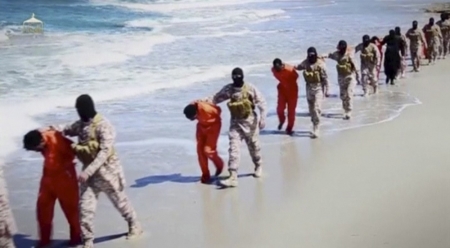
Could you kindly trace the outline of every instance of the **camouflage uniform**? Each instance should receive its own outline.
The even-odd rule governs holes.
[[[370,85],[374,88],[374,92],[375,94],[378,85],[377,70],[377,66],[379,62],[380,58],[379,50],[375,44],[371,43],[366,47],[362,44],[357,45],[355,49],[355,53],[361,52],[360,57],[361,63],[360,67],[361,73],[361,78],[363,90],[366,96],[368,92],[367,86]]]
[[[441,55],[444,59],[449,52],[450,46],[450,20],[441,21],[443,20],[441,20],[436,23],[440,28],[441,30],[442,38],[441,43],[439,49],[439,55]]]
[[[262,159],[260,151],[261,150],[259,140],[259,125],[257,113],[254,111],[247,119],[237,119],[232,116],[230,121],[229,136],[229,158],[228,165],[231,177],[221,182],[226,186],[230,186],[234,187],[237,186],[237,172],[240,160],[240,148],[242,139],[245,140],[249,150],[250,155],[255,166],[255,177],[259,177],[261,173],[262,163]],[[242,88],[233,87],[233,84],[229,84],[224,87],[212,97],[205,99],[210,102],[217,104],[232,99],[238,99],[242,97]],[[247,87],[249,96],[254,106],[257,106],[260,111],[261,117],[261,121],[264,122],[266,117],[267,108],[265,99],[260,91],[252,84],[245,83]]]
[[[13,248],[15,247],[13,239],[13,235],[17,232],[15,221],[11,210],[9,205],[8,196],[5,179],[4,179],[2,166],[0,164],[0,248]]]
[[[313,133],[312,131],[313,138],[317,138],[319,135],[319,127],[320,121],[321,107],[324,95],[323,94],[323,85],[328,85],[328,77],[325,64],[323,61],[319,60],[312,64],[307,60],[305,60],[296,67],[297,70],[304,70],[303,74],[306,84],[306,95],[310,114],[313,125]]]
[[[342,104],[344,111],[344,119],[350,119],[351,113],[353,106],[353,93],[355,85],[355,76],[356,70],[354,61],[350,54],[346,53],[342,56],[337,50],[336,52],[330,53],[327,57],[337,62],[338,82],[340,90],[340,99],[342,100]],[[339,69],[341,66],[345,67],[349,67],[347,72],[343,72]]]
[[[135,211],[126,195],[124,190],[125,184],[123,169],[117,155],[114,151],[114,144],[116,135],[113,127],[108,120],[102,117],[95,127],[95,134],[99,143],[100,150],[92,163],[83,166],[83,172],[87,173],[89,177],[85,183],[81,183],[80,188],[80,220],[83,238],[85,243],[85,247],[93,247],[92,242],[94,238],[93,227],[94,229],[94,218],[98,196],[100,192],[104,192],[116,208],[128,223],[129,227],[129,237],[139,234],[141,231],[140,225],[137,221]],[[63,132],[65,135],[73,137],[77,136],[80,144],[88,141],[93,123],[89,122],[76,121],[75,123],[67,125],[53,126],[56,130]]]
[[[421,47],[422,48],[422,43],[426,43],[425,38],[423,32],[419,29],[412,29],[412,28],[407,31],[406,36],[410,41],[410,47],[409,45],[411,55],[411,59],[413,59],[419,57]]]
[[[431,26],[428,24],[424,26],[423,31],[427,40],[428,47],[427,52],[427,58],[428,56],[430,62],[435,61],[439,53],[439,48],[442,37],[441,31],[438,25],[433,25]]]
[[[402,75],[403,77],[407,66],[406,59],[406,58],[408,51],[408,44],[407,39],[405,35],[401,34],[401,36],[400,37],[404,44],[404,48],[405,54],[401,56],[401,70],[398,72],[404,74]]]

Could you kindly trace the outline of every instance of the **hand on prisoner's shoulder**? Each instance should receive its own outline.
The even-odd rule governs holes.
[[[55,131],[56,129],[52,126],[45,126],[47,127],[42,127],[37,130],[42,133],[44,132],[51,131]]]

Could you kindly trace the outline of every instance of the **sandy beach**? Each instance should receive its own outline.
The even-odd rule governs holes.
[[[263,179],[255,179],[246,175],[253,170],[246,151],[243,155],[240,184],[237,189],[219,190],[214,185],[208,186],[180,176],[179,180],[173,175],[154,177],[145,184],[128,189],[141,219],[146,233],[138,240],[127,242],[119,235],[126,231],[126,225],[105,197],[101,197],[96,218],[97,247],[292,247],[370,248],[375,247],[416,248],[448,248],[450,244],[450,171],[448,164],[450,157],[446,143],[450,139],[450,135],[447,131],[449,120],[446,114],[448,112],[450,87],[448,83],[450,59],[431,67],[424,67],[419,74],[411,74],[390,90],[407,92],[420,99],[422,103],[408,108],[395,120],[377,125],[354,129],[324,136],[317,140],[301,137],[285,137],[282,144],[269,144],[264,146],[265,171]],[[14,211],[18,225],[22,233],[36,233],[36,227],[29,222],[34,216]],[[58,207],[55,219],[55,239],[67,238],[67,226]],[[18,247],[31,247],[34,238],[17,235]],[[174,184],[169,194],[161,189],[169,184]],[[127,178],[138,178],[141,176],[128,173]],[[262,135],[263,142],[270,137]]]

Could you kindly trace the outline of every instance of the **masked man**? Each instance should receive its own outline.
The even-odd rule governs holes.
[[[99,193],[102,192],[106,194],[116,208],[127,222],[129,230],[127,238],[130,239],[141,234],[142,230],[137,220],[136,214],[125,192],[125,180],[123,170],[114,147],[115,139],[115,130],[109,121],[104,117],[96,112],[93,100],[89,95],[82,95],[77,98],[75,107],[76,107],[80,120],[68,125],[52,126],[51,128],[61,132],[65,135],[73,137],[77,136],[79,143],[74,148],[77,156],[83,165],[82,171],[79,177],[80,184],[80,217],[81,227],[84,245],[83,248],[89,248],[93,247],[94,234],[93,232],[94,226],[93,222]]]
[[[328,77],[324,61],[318,59],[317,48],[311,47],[307,49],[307,59],[305,60],[295,67],[298,70],[303,70],[303,76],[305,80],[306,84],[306,94],[309,111],[313,125],[312,138],[317,138],[319,135],[319,127],[320,121],[321,107],[324,95],[323,94],[323,86],[328,84]]]
[[[435,23],[440,27],[442,35],[442,39],[440,43],[439,52],[439,54],[444,60],[449,51],[450,39],[450,26],[449,13],[442,13],[440,17],[442,19]]]
[[[336,69],[337,67],[338,81],[340,92],[340,98],[341,98],[344,111],[344,119],[348,121],[351,117],[351,112],[353,108],[353,95],[355,84],[355,75],[358,82],[359,80],[359,75],[356,69],[355,63],[351,55],[348,51],[347,46],[347,42],[343,40],[340,40],[337,46],[337,51],[321,57],[331,59],[337,62]]]
[[[424,26],[423,29],[428,47],[427,52],[427,57],[429,61],[430,64],[435,63],[436,60],[438,56],[439,52],[440,41],[443,40],[443,37],[440,29],[439,26],[434,23],[434,18],[430,18],[429,23]]]
[[[400,69],[397,74],[397,79],[400,75],[400,78],[404,78],[406,75],[406,69],[407,65],[406,62],[406,58],[408,50],[408,45],[406,36],[401,33],[401,28],[399,27],[395,27],[394,32],[395,30],[395,33],[399,38],[402,43],[403,43],[405,54],[401,56],[401,64]]]
[[[411,28],[407,31],[406,36],[410,41],[410,47],[409,45],[411,60],[413,65],[413,69],[415,72],[419,72],[420,68],[420,59],[421,49],[423,46],[427,47],[427,45],[423,32],[418,27],[418,22],[413,20],[412,24],[412,28]]]
[[[369,95],[368,85],[372,86],[374,94],[377,93],[378,82],[377,73],[377,67],[380,59],[380,55],[377,46],[371,42],[369,34],[362,37],[362,43],[357,45],[355,48],[355,53],[360,52],[360,59],[361,63],[360,67],[361,73],[361,78],[364,95],[365,96]]]
[[[233,83],[225,85],[219,92],[204,100],[217,104],[229,100],[227,105],[229,109],[231,116],[229,134],[229,158],[228,165],[230,173],[230,177],[221,181],[221,184],[228,187],[238,187],[238,182],[237,171],[239,166],[241,141],[244,139],[247,145],[253,162],[255,166],[254,177],[260,177],[262,172],[262,162],[259,138],[259,130],[265,127],[265,123],[267,111],[266,101],[260,92],[255,86],[244,81],[244,71],[240,68],[235,68],[232,72],[232,77]],[[258,107],[261,116],[259,120],[254,107]]]

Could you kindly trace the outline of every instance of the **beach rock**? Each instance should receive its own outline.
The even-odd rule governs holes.
[[[423,10],[427,13],[450,13],[450,3],[436,3],[432,4],[428,7]]]

